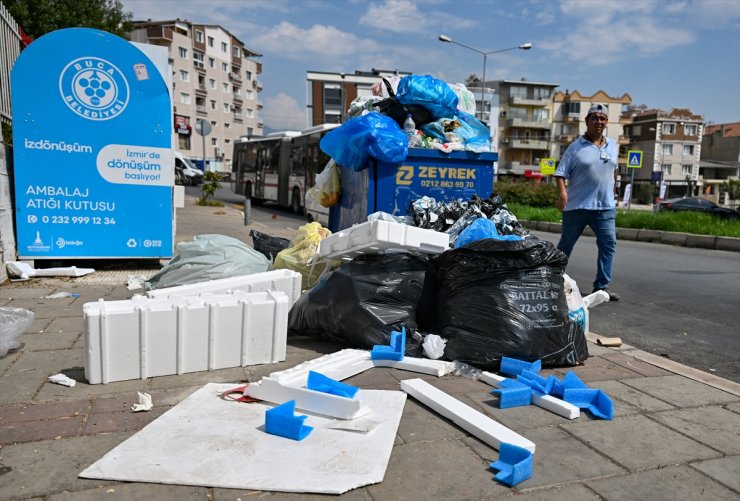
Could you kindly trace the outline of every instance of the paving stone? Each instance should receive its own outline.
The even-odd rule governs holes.
[[[731,456],[728,457],[713,459],[692,463],[691,466],[699,470],[710,477],[739,492],[740,492],[740,456]]]
[[[50,318],[36,318],[34,315],[34,319],[30,326],[25,331],[25,333],[41,333],[45,332],[45,331],[48,326],[54,319]]]
[[[583,485],[575,484],[562,487],[549,488],[549,489],[526,490],[521,494],[512,499],[516,501],[548,501],[557,500],[580,501],[597,501],[602,499],[600,497]]]
[[[0,430],[0,444],[9,444],[54,439],[58,437],[78,436],[85,416],[75,416],[41,421],[21,422],[5,424]]]
[[[109,500],[136,501],[168,500],[187,501],[200,501],[208,499],[208,488],[159,484],[133,484],[116,482],[102,487],[73,492],[68,492],[51,495],[47,501],[97,501],[102,499]]]
[[[372,389],[383,390],[400,391],[400,384],[398,380],[392,376],[391,371],[385,368],[373,368],[346,379],[342,382],[364,389]]]
[[[76,374],[70,371],[63,372],[77,381],[75,387],[67,387],[60,385],[47,382],[41,389],[36,397],[37,401],[59,400],[89,398],[121,394],[123,392],[127,392],[146,391],[147,384],[147,380],[134,380],[103,384],[90,385],[85,381],[80,368],[80,372]]]
[[[91,414],[84,427],[83,434],[87,435],[116,432],[135,430],[139,430],[171,408],[172,407],[160,407],[144,412],[132,412],[130,409],[126,411]]]
[[[20,352],[16,350],[8,352],[5,356],[0,358],[0,375],[2,375],[9,370],[12,365],[21,357]],[[2,391],[1,387],[0,391]]]
[[[675,409],[675,406],[653,397],[619,381],[603,381],[598,383],[598,387],[614,400],[617,406],[627,405],[635,408],[642,412],[653,412],[665,410]]]
[[[445,377],[433,379],[429,381],[437,388],[459,399],[461,395],[479,392],[477,393],[489,394],[493,387],[483,382],[458,376],[445,376]]]
[[[480,459],[462,443],[456,440],[433,440],[394,447],[384,479],[382,483],[368,486],[367,490],[374,499],[411,500],[439,499],[450,500],[479,499],[483,497],[502,496],[511,492],[509,488],[493,481],[494,472],[488,468],[488,463]],[[409,485],[414,486],[413,490],[409,489]]]
[[[615,353],[614,352],[613,348],[597,345],[599,344],[589,342],[587,346],[590,357],[600,356],[602,355]]]
[[[643,416],[627,416],[608,421],[590,421],[576,420],[560,427],[574,435],[621,465],[633,470],[669,465],[692,460],[716,457],[718,453],[709,448]]]
[[[440,439],[460,438],[464,437],[467,433],[452,422],[444,417],[410,397],[408,397],[405,404],[398,430],[398,435],[403,439],[404,443],[410,443]]]
[[[37,373],[31,373],[19,374],[9,371],[0,378],[0,405],[24,403],[31,401],[47,379],[46,375]]]
[[[637,359],[624,353],[612,352],[613,353],[603,355],[602,358],[606,359],[630,370],[638,373],[644,376],[665,376],[672,375],[673,373]]]
[[[3,465],[11,469],[2,476],[0,484],[0,500],[24,499],[28,497],[88,489],[110,484],[110,481],[80,479],[77,474],[129,437],[131,433],[119,433],[85,437],[75,437],[5,446],[2,449]]]
[[[624,383],[679,407],[686,407],[740,401],[740,397],[731,394],[708,386],[699,382],[677,375],[654,377],[626,380]]]
[[[180,375],[160,376],[151,378],[150,389],[159,389],[174,388],[186,386],[202,386],[208,383],[236,383],[246,381],[246,372],[244,368],[240,367],[189,373]]]
[[[119,396],[97,398],[93,401],[91,413],[130,411],[133,404],[138,402],[138,392],[128,392]],[[147,392],[152,398],[153,407],[167,407],[175,405],[179,403],[202,386],[194,386],[192,387],[180,388],[164,390],[151,390]]]
[[[695,440],[727,454],[740,454],[740,415],[719,407],[706,407],[662,412],[654,414],[651,417],[673,429],[687,435]]]
[[[77,332],[46,332],[42,334],[37,333],[31,334],[23,334],[16,339],[24,344],[23,351],[38,351],[61,350],[73,348],[76,342],[82,335]]]
[[[725,500],[738,500],[738,495],[687,466],[682,465],[635,473],[630,475],[590,482],[586,484],[606,499],[613,499],[623,501],[643,501],[653,499],[661,499],[675,501],[694,501],[701,499],[716,501]]]
[[[293,501],[314,501],[332,499],[339,499],[335,496],[320,494],[297,493],[281,492],[255,491],[233,489],[214,488],[212,498],[208,498],[209,501],[247,501],[251,499],[268,499],[272,501],[280,501],[284,500]],[[364,488],[359,488],[347,492],[341,495],[342,501],[374,501]]]
[[[8,405],[0,406],[0,425],[23,422],[86,415],[89,411],[91,406],[89,400],[73,400],[75,401],[19,405]]]
[[[50,331],[55,333],[60,332],[72,332],[78,334],[82,333],[84,327],[82,317],[66,317],[54,318],[45,329],[45,333]]]
[[[15,287],[11,285],[9,286],[4,286],[0,287],[0,298],[15,300],[28,299],[36,299],[45,295],[49,295],[54,291],[54,287]]]
[[[631,370],[598,356],[587,359],[582,366],[557,369],[557,374],[563,375],[570,371],[574,372],[582,381],[586,382],[634,378],[642,377],[641,374]]]
[[[21,358],[13,365],[13,372],[26,374],[33,373],[41,373],[48,376],[76,367],[84,367],[84,352],[81,350],[57,350],[51,351],[23,352]]]

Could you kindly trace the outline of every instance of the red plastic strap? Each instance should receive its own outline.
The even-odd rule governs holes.
[[[244,395],[243,393],[248,386],[247,384],[224,391],[220,394],[222,398],[234,401],[247,403],[251,403],[260,401],[261,400],[248,396]],[[238,393],[241,395],[238,397],[234,397],[233,394]]]

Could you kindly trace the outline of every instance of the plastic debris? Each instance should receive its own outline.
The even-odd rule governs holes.
[[[390,345],[375,345],[371,352],[371,360],[394,360],[398,361],[403,360],[404,356],[406,341],[406,330],[404,326],[400,332],[394,331],[391,334]]]
[[[364,417],[349,420],[339,419],[335,420],[329,423],[325,428],[363,433],[367,433],[373,430],[383,423]]]
[[[152,398],[150,394],[141,392],[137,392],[138,396],[138,403],[133,404],[131,408],[132,412],[137,412],[148,411],[152,409],[153,405]]]
[[[291,400],[283,404],[268,410],[265,413],[265,430],[267,433],[299,441],[304,440],[314,428],[303,424],[308,416],[302,415],[295,415],[295,400]]]
[[[563,398],[567,402],[577,406],[582,409],[586,409],[595,417],[608,420],[612,420],[614,416],[613,400],[600,389],[584,388],[565,388]]]
[[[61,291],[45,296],[42,297],[45,299],[53,299],[72,298],[76,298],[80,296],[80,294],[78,293],[73,293]]]
[[[499,408],[504,409],[532,404],[532,388],[526,384],[510,379],[505,379],[499,383],[499,388],[490,391],[499,396]]]
[[[128,276],[126,284],[128,290],[135,290],[144,288],[144,285],[148,279],[143,276],[136,276],[130,275],[132,276]]]
[[[533,453],[526,449],[509,443],[501,442],[499,449],[499,460],[489,464],[489,468],[500,471],[493,477],[498,481],[510,487],[512,487],[532,477],[533,459]]]
[[[433,360],[436,360],[440,358],[444,355],[444,349],[446,344],[446,340],[440,336],[435,334],[429,334],[423,338],[422,346],[424,354],[429,358]]]
[[[520,374],[516,377],[518,381],[531,387],[531,388],[544,394],[552,394],[553,388],[558,382],[557,378],[553,376],[546,378],[527,370],[522,370]]]
[[[34,313],[28,309],[4,306],[0,308],[0,357],[4,357],[9,351],[19,348],[21,344],[16,338],[21,335],[32,322],[34,318]]]
[[[359,390],[357,387],[344,383],[339,382],[320,373],[309,370],[306,388],[312,390],[348,398],[353,398]]]
[[[65,386],[72,387],[76,386],[76,381],[61,373],[48,377],[48,380],[53,383]]]
[[[74,266],[69,267],[55,268],[35,269],[27,263],[21,262],[8,262],[6,268],[9,276],[21,280],[27,280],[33,277],[64,276],[71,277],[80,277],[94,272],[95,270],[91,268],[78,268]]]
[[[535,374],[539,374],[541,367],[541,360],[537,360],[533,362],[529,362],[518,359],[503,356],[501,360],[500,372],[507,375],[514,376],[518,376],[524,369]]]

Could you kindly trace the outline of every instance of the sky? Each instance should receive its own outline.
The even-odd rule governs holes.
[[[306,127],[306,71],[351,72],[375,68],[431,75],[448,83],[463,82],[470,74],[482,75],[484,56],[462,46],[438,41],[439,34],[484,52],[515,47],[530,41],[532,50],[513,50],[487,56],[486,80],[508,79],[559,84],[558,90],[578,91],[589,96],[600,90],[615,98],[629,93],[634,103],[668,111],[672,108],[688,108],[709,123],[740,122],[740,0],[205,0],[123,0],[124,10],[132,12],[134,20],[170,20],[177,18],[200,24],[217,24],[227,29],[252,50],[261,54],[263,91],[259,97],[265,107],[259,112],[267,129],[301,129]]]

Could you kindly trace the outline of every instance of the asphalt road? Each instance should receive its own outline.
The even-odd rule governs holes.
[[[740,253],[697,249],[619,240],[611,288],[622,296],[619,302],[602,304],[592,309],[590,319],[591,331],[604,336],[619,337],[626,343],[684,364],[740,383]],[[594,238],[583,236],[578,242],[571,257],[567,272],[578,284],[584,294],[590,294],[595,273],[597,251]],[[225,188],[217,192],[215,197],[239,208],[244,198]],[[294,221],[297,227],[305,220],[269,204],[252,209],[258,211],[274,211]],[[559,234],[535,232],[538,237],[557,243]],[[187,187],[188,194],[199,195],[200,189]]]

